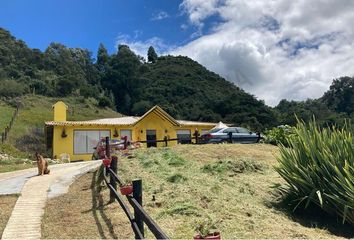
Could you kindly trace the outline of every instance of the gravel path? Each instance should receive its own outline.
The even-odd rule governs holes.
[[[84,162],[54,165],[50,166],[51,172],[49,175],[37,176],[37,169],[29,169],[8,173],[0,174],[0,194],[22,193],[18,199],[10,218],[5,228],[1,239],[40,239],[41,235],[41,218],[43,214],[46,201],[48,197],[53,197],[67,192],[70,185],[76,178],[89,171],[98,167],[101,163],[101,161],[92,161],[88,162]]]

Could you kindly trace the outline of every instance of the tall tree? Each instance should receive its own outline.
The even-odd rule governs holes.
[[[108,64],[109,58],[108,52],[104,45],[101,43],[99,46],[97,56],[97,61],[96,63],[99,70],[103,72],[107,70],[106,69]]]
[[[338,79],[334,79],[331,85],[329,90],[326,92],[322,98],[323,100],[327,105],[327,106],[336,111],[345,113],[349,115],[354,113],[354,77],[349,77],[345,76],[347,77],[342,77]]]
[[[156,53],[154,48],[151,46],[150,46],[148,50],[148,62],[156,63],[154,62],[156,62],[158,57]]]
[[[131,114],[132,100],[137,97],[136,90],[139,86],[138,81],[139,74],[139,70],[141,63],[138,56],[126,45],[119,45],[117,54],[114,54],[109,62],[110,62],[110,66],[107,72],[102,79],[102,83],[103,87],[112,91],[113,91],[118,111],[122,112],[126,114]]]

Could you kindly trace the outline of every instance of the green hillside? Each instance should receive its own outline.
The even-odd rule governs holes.
[[[13,106],[19,105],[20,107],[19,113],[10,132],[8,139],[2,147],[0,143],[0,150],[19,156],[27,157],[27,156],[35,151],[46,152],[44,142],[44,122],[47,121],[53,120],[52,104],[60,100],[64,101],[69,106],[68,113],[68,120],[87,120],[99,118],[114,117],[123,116],[112,109],[99,107],[97,101],[91,98],[87,99],[80,97],[52,98],[38,95],[25,95],[25,96],[4,101],[5,100],[0,101],[0,111],[7,110],[8,114],[3,117],[1,113],[2,125],[3,127],[7,124],[6,119],[10,120],[12,112]]]
[[[13,113],[15,109],[15,108],[12,107],[2,102],[0,102],[0,128],[1,130],[5,128],[11,119]]]
[[[170,114],[178,118],[191,120],[222,121],[248,126],[257,130],[276,124],[276,118],[272,109],[251,95],[207,69],[198,63],[186,57],[163,56],[148,62],[130,50],[128,46],[120,45],[117,53],[109,55],[102,44],[99,49],[96,63],[87,49],[68,48],[58,43],[51,43],[43,53],[37,49],[29,49],[24,42],[15,38],[6,30],[0,28],[0,82],[0,95],[8,97],[20,96],[24,93],[34,93],[54,97],[78,96],[93,97],[97,100],[100,106],[110,106],[127,115],[140,115],[153,105],[158,104],[165,108]]]
[[[354,101],[354,77],[344,77],[334,80],[332,85],[322,98],[300,102],[294,101],[282,100],[277,107],[271,108],[240,88],[187,57],[177,56],[157,56],[151,46],[148,61],[137,55],[125,45],[120,45],[117,52],[110,55],[102,44],[98,48],[97,59],[93,59],[92,54],[87,49],[75,48],[69,48],[59,43],[51,43],[45,51],[30,48],[21,40],[17,39],[4,29],[0,28],[0,98],[10,99],[27,94],[35,94],[49,97],[89,98],[95,99],[97,106],[113,108],[126,115],[140,115],[152,106],[158,104],[173,116],[179,119],[209,121],[222,121],[251,128],[254,131],[262,131],[268,128],[282,124],[292,124],[296,123],[295,114],[307,122],[314,114],[321,125],[334,124],[342,124],[345,118],[354,119],[353,111]],[[4,119],[9,114],[4,112]]]

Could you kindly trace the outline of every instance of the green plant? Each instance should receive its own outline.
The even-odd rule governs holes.
[[[294,136],[294,127],[292,127],[288,125],[280,125],[282,126],[275,127],[271,129],[266,131],[265,134],[264,142],[267,143],[275,145],[279,145],[281,144],[285,146],[288,146],[288,139],[293,138]]]
[[[167,178],[168,182],[175,183],[179,183],[183,182],[187,180],[187,178],[182,175],[177,173],[178,174],[174,174]]]
[[[214,231],[215,233],[217,229],[216,224],[217,226],[217,222],[213,220],[209,215],[208,217],[202,220],[197,221],[195,227],[195,231],[197,231],[201,238],[205,238],[208,235],[213,234]]]
[[[259,163],[257,163],[249,159],[238,159],[237,161],[229,160],[221,160],[217,162],[208,164],[206,164],[201,168],[202,172],[207,173],[213,174],[213,175],[217,174],[221,175],[227,173],[225,172],[238,173],[256,172],[264,170],[263,169],[263,165]]]
[[[194,216],[199,216],[199,209],[193,205],[192,205],[188,203],[176,203],[171,207],[161,213],[159,217],[160,217],[166,214],[167,215],[177,215]]]
[[[287,148],[282,145],[280,147],[280,155],[278,158],[279,165],[275,170],[287,181],[288,187],[282,189],[287,195],[291,199],[296,203],[294,210],[300,206],[308,207],[310,203],[316,204],[330,214],[336,214],[340,216],[344,222],[346,221],[354,225],[354,148],[352,132],[349,126],[339,129],[334,127],[320,129],[314,120],[308,124],[298,121],[297,127],[294,130],[295,135],[294,139],[289,139],[288,144],[291,148]]]
[[[102,165],[100,165],[98,169],[96,174],[95,185],[97,189],[98,192],[101,192],[103,186],[105,186],[104,181],[105,178],[104,173],[104,166]]]
[[[172,151],[170,150],[166,150],[168,151],[164,151],[162,157],[167,161],[168,165],[173,166],[181,166],[185,165],[187,161],[182,157],[178,155]]]

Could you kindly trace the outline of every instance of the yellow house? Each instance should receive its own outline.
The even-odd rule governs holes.
[[[67,121],[66,115],[68,107],[64,102],[60,101],[53,105],[54,117],[53,121],[45,122],[47,142],[47,147],[52,148],[54,158],[58,158],[64,154],[69,156],[71,160],[91,160],[94,149],[99,139],[107,136],[113,139],[119,139],[126,135],[130,141],[134,142],[150,140],[162,140],[166,137],[170,139],[178,138],[178,141],[170,141],[167,146],[171,146],[188,141],[196,129],[202,134],[214,127],[217,123],[198,122],[194,121],[176,120],[157,105],[152,108],[141,117],[131,116],[83,121]],[[164,146],[164,142],[150,142],[143,145],[147,147],[159,147]]]

